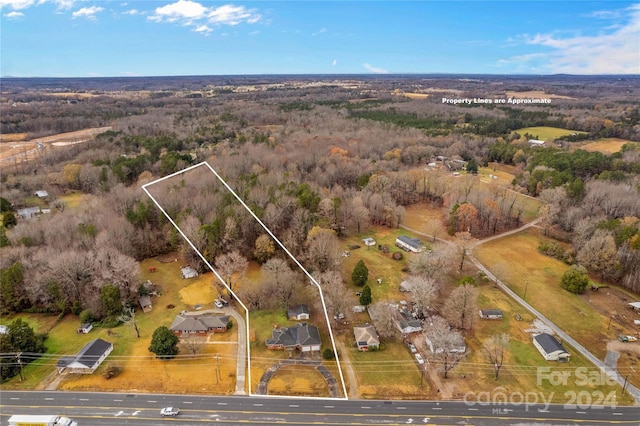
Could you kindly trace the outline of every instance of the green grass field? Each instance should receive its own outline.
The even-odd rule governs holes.
[[[582,134],[586,134],[586,132],[565,129],[545,126],[539,126],[535,127],[528,127],[515,130],[512,132],[524,135],[526,132],[539,140],[547,141],[552,139],[556,139],[573,134],[573,133]]]

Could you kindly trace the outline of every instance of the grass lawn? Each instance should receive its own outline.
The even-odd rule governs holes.
[[[328,385],[320,373],[315,369],[300,365],[290,365],[281,368],[276,372],[270,381],[268,387],[268,391],[269,395],[285,395],[325,397],[330,397]]]
[[[568,364],[545,361],[532,342],[532,333],[525,331],[532,328],[533,316],[493,284],[480,285],[480,295],[478,301],[478,309],[501,309],[504,316],[502,320],[482,320],[478,317],[474,320],[472,333],[467,333],[466,340],[468,351],[466,358],[450,372],[449,376],[455,385],[456,396],[460,397],[468,392],[478,393],[478,383],[486,384],[481,391],[496,392],[518,392],[525,393],[530,391],[541,392],[545,399],[550,399],[557,403],[570,403],[571,392],[587,391],[595,403],[600,391],[606,396],[614,396],[617,403],[632,404],[633,400],[627,395],[623,397],[620,386],[606,384],[599,376],[599,370],[585,358],[580,355],[572,348],[564,343],[572,358]],[[483,342],[493,334],[509,333],[510,339],[510,346],[499,374],[499,379],[495,380],[494,370],[483,351]],[[556,384],[545,378],[552,372],[556,374],[562,372],[567,375],[567,384]],[[598,377],[589,383],[584,383],[580,374],[589,377]],[[518,313],[523,320],[515,320]]]
[[[76,191],[73,191],[66,194],[59,196],[57,200],[63,201],[66,205],[67,208],[74,209],[85,203],[93,196],[91,195]]]
[[[421,373],[416,362],[406,346],[399,342],[382,343],[380,351],[361,352],[356,349],[353,343],[353,334],[346,333],[342,338],[345,346],[349,352],[349,357],[358,381],[359,392],[362,398],[401,399],[416,399],[423,398],[425,394],[430,392],[426,379],[421,387]]]
[[[557,139],[574,133],[581,134],[586,134],[586,132],[574,130],[569,130],[565,129],[546,126],[539,126],[535,127],[528,127],[515,130],[513,131],[518,134],[523,135],[527,133],[540,140],[546,141],[552,139]]]
[[[148,349],[153,331],[161,325],[169,326],[179,312],[190,309],[194,304],[209,304],[209,309],[214,298],[211,288],[212,273],[204,274],[195,279],[183,280],[178,262],[162,263],[153,258],[141,262],[141,280],[149,279],[162,288],[162,295],[152,298],[153,310],[145,314],[137,310],[136,320],[142,336],[138,339],[132,326],[122,325],[111,330],[95,327],[88,335],[79,335],[75,332],[80,322],[76,316],[68,315],[51,329],[46,344],[48,351],[46,356],[24,368],[28,381],[21,383],[16,377],[2,386],[7,389],[22,389],[35,388],[55,372],[55,365],[63,354],[71,355],[76,353],[87,343],[96,338],[102,338],[114,344],[114,350],[93,375],[67,375],[59,387],[63,390],[80,390],[113,391],[125,389],[136,391],[180,393],[204,393],[231,394],[235,389],[235,377],[237,361],[237,331],[234,327],[226,333],[210,336],[208,343],[201,345],[200,350],[195,356],[183,349],[177,358],[170,360],[158,360]],[[108,364],[116,364],[124,369],[119,376],[110,380],[103,379],[102,373]],[[47,328],[54,318],[27,315],[29,322],[42,323],[36,328],[38,332]],[[149,267],[156,267],[156,272],[149,272]]]
[[[617,338],[611,330],[607,330],[608,318],[590,307],[581,296],[572,294],[562,289],[559,284],[562,274],[569,268],[566,264],[537,252],[538,243],[543,239],[536,230],[529,230],[481,245],[475,251],[476,257],[518,294],[523,297],[526,289],[526,301],[558,325],[600,359],[604,359],[606,352],[606,341]]]

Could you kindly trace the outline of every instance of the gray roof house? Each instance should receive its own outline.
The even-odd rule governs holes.
[[[418,332],[422,330],[422,326],[419,320],[416,319],[404,312],[398,310],[395,320],[397,328],[404,334],[408,334],[414,332]]]
[[[421,252],[424,248],[423,243],[419,239],[406,236],[399,236],[396,240],[395,245],[400,248],[406,251],[416,253]]]
[[[380,342],[379,337],[376,331],[374,326],[367,324],[360,326],[355,326],[353,330],[356,343],[356,345],[359,351],[367,351],[379,348]]]
[[[542,333],[533,337],[533,342],[536,347],[543,356],[545,360],[552,361],[569,361],[570,354],[565,349],[560,342],[559,342],[551,335],[547,333]]]
[[[89,374],[93,373],[104,360],[113,350],[113,344],[99,338],[86,344],[78,354],[74,357],[64,357],[59,360],[57,364],[57,368],[60,375],[64,372],[71,373],[76,373]]]
[[[321,339],[317,327],[304,323],[300,323],[291,327],[280,327],[272,329],[272,338],[266,340],[267,349],[286,350],[292,351],[296,349],[303,352],[320,351],[321,343]]]
[[[152,304],[151,297],[148,295],[141,295],[143,296],[139,296],[138,301],[144,313],[145,312],[150,312],[152,309]]]
[[[182,268],[181,266],[182,278],[185,279],[194,278],[198,276],[198,272],[194,269],[189,266],[183,266]]]
[[[308,307],[306,304],[300,304],[288,309],[287,315],[290,320],[306,320],[310,319]]]
[[[228,315],[196,314],[191,314],[184,312],[175,317],[175,318],[169,329],[179,336],[198,335],[205,335],[211,332],[226,332],[228,328],[230,319]]]

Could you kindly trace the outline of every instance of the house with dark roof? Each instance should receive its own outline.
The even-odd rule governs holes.
[[[423,243],[419,239],[406,236],[398,236],[395,242],[396,246],[408,252],[412,252],[416,253],[421,252],[424,248]]]
[[[229,326],[230,318],[228,315],[214,315],[206,313],[202,314],[196,314],[184,312],[175,317],[175,318],[169,329],[174,332],[177,336],[206,335],[209,333],[215,333],[226,332]]]
[[[375,350],[379,348],[380,342],[379,337],[376,330],[374,326],[367,324],[360,326],[355,326],[353,330],[356,343],[356,345],[359,351],[364,351]]]
[[[402,311],[398,311],[395,317],[395,322],[398,329],[404,334],[422,331],[422,325],[419,320],[408,314]]]
[[[533,342],[535,346],[543,356],[545,360],[552,361],[569,361],[570,354],[565,349],[560,342],[559,342],[551,335],[547,333],[541,333],[533,337]]]
[[[298,350],[302,352],[320,351],[321,343],[321,339],[317,327],[304,323],[300,323],[291,327],[277,327],[272,330],[272,338],[266,339],[266,345],[268,349],[277,350],[287,350],[289,351]]]
[[[287,315],[290,320],[295,320],[299,321],[302,320],[306,320],[310,319],[308,307],[306,304],[300,304],[288,309]]]
[[[59,360],[57,364],[58,373],[73,373],[92,374],[113,350],[113,344],[102,339],[98,338],[98,339],[93,340],[83,347],[81,351],[74,357],[64,357]]]
[[[501,319],[503,318],[503,314],[501,310],[495,309],[484,309],[479,311],[480,317],[483,319]]]

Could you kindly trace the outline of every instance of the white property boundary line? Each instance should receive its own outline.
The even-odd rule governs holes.
[[[306,269],[289,251],[284,245],[258,217],[216,171],[205,161],[143,185],[142,188],[145,192],[162,212],[165,216],[218,279],[241,305],[245,309],[247,362],[247,375],[249,395],[253,397],[251,382],[251,363],[249,333],[249,310],[231,289],[213,267],[156,200],[146,188],[150,186],[162,181],[185,173],[201,166],[206,166],[236,199],[274,240],[304,273],[318,289],[332,345],[341,382],[344,398],[328,398],[302,397],[300,398],[323,399],[348,399],[348,395],[339,357],[322,290],[320,285]],[[281,397],[274,395],[260,395],[258,396],[277,397]]]

